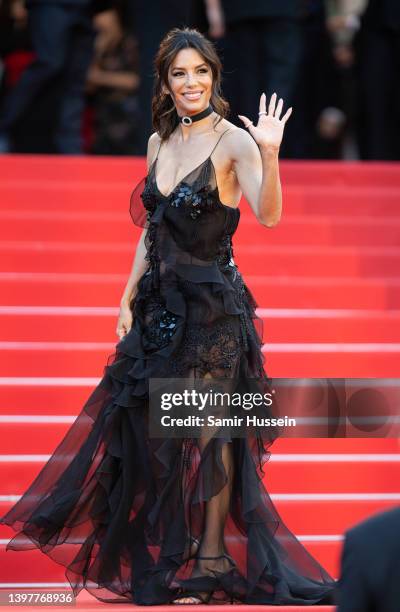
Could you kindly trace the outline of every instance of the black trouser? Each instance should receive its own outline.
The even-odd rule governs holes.
[[[61,97],[58,113],[57,126],[54,140],[56,148],[60,153],[78,154],[82,152],[81,131],[81,122],[84,105],[84,89],[87,71],[92,55],[94,35],[89,7],[44,3],[32,5],[29,9],[29,25],[33,47],[36,57],[32,64],[26,69],[18,83],[5,98],[0,115],[0,131],[10,131],[23,115],[28,112],[32,102],[55,77],[61,79]]]
[[[230,103],[232,112],[232,121],[242,126],[241,122],[237,118],[237,114],[242,114],[248,117],[256,123],[258,119],[259,101],[262,92],[266,93],[268,102],[271,95],[275,92],[284,99],[285,111],[291,104],[293,100],[293,95],[297,82],[303,50],[303,38],[301,22],[295,19],[277,18],[244,21],[229,25],[227,32],[224,54],[224,78],[223,89]]]
[[[400,31],[392,30],[388,28],[373,28],[365,25],[361,30],[356,40],[358,89],[358,115],[357,128],[360,153],[361,158],[367,160],[400,160],[400,86],[399,82],[400,66]]]

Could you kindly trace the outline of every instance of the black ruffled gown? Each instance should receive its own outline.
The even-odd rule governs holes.
[[[147,229],[146,241],[148,268],[139,281],[137,294],[131,302],[133,321],[131,331],[116,344],[116,351],[108,358],[103,376],[65,436],[27,491],[0,521],[17,531],[6,550],[37,548],[66,568],[66,576],[76,596],[84,587],[102,602],[131,602],[145,606],[171,602],[177,595],[197,591],[210,603],[293,604],[332,603],[336,583],[285,526],[261,481],[276,432],[249,428],[246,437],[172,438],[153,438],[148,435],[148,389],[150,377],[223,378],[232,390],[246,389],[247,381],[256,379],[258,390],[265,393],[269,381],[263,368],[261,320],[255,314],[256,303],[232,258],[232,237],[239,223],[240,210],[221,204],[211,155],[180,182],[168,197],[159,192],[155,178],[156,161],[131,195],[130,212],[134,223]],[[217,559],[194,559],[196,553],[200,556]]]

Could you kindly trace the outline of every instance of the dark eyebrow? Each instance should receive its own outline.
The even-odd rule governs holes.
[[[203,63],[195,67],[195,68],[199,68],[203,66],[209,67],[208,66],[204,61]],[[181,69],[179,70],[184,70],[184,68],[176,66],[172,68],[172,70]]]

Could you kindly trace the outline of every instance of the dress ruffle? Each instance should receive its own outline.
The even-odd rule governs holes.
[[[196,271],[188,266],[183,274],[177,274],[165,295],[166,308],[179,317],[179,328],[166,347],[150,349],[144,337],[146,295],[152,291],[152,275],[144,275],[133,307],[135,314],[132,329],[116,346],[116,352],[110,356],[103,377],[65,437],[29,489],[1,521],[20,532],[7,544],[7,550],[22,550],[36,547],[66,568],[66,575],[76,596],[84,587],[101,601],[153,605],[171,602],[182,587],[213,591],[212,603],[240,602],[251,604],[308,604],[326,600],[334,584],[330,577],[283,524],[262,482],[273,439],[254,428],[246,438],[213,438],[201,456],[194,439],[150,439],[147,431],[148,378],[170,375],[170,357],[181,343],[187,315],[184,298],[176,286],[180,279],[195,283]],[[232,570],[216,577],[190,578],[193,560],[182,561],[189,535],[200,539],[204,518],[205,504],[226,485],[227,476],[222,459],[222,446],[228,442],[233,444],[235,478],[232,493],[232,505],[226,527],[228,551],[237,564]],[[251,320],[256,318],[254,299],[240,301],[227,275],[212,270],[208,278],[197,276],[198,284],[206,286],[209,293],[221,300],[226,315],[244,315]],[[248,336],[248,351],[241,354],[238,377],[242,384],[262,363],[259,336]],[[265,376],[262,384],[264,392],[269,381]]]
[[[147,229],[146,243],[149,268],[142,276],[131,306],[133,321],[130,331],[116,345],[105,366],[103,376],[65,436],[27,491],[0,521],[18,532],[7,545],[6,550],[38,549],[66,568],[66,576],[76,596],[84,588],[102,602],[131,602],[145,606],[169,603],[180,593],[195,590],[210,594],[210,603],[285,604],[333,603],[335,582],[283,523],[262,482],[271,447],[278,434],[274,429],[249,428],[245,437],[212,437],[201,452],[195,438],[155,438],[149,436],[149,382],[150,378],[203,377],[207,374],[228,381],[230,391],[270,392],[262,351],[262,321],[256,314],[257,305],[233,261],[230,239],[238,224],[238,212],[210,199],[202,213],[186,217],[188,223],[198,224],[201,218],[220,223],[220,241],[211,258],[200,258],[198,248],[207,251],[207,223],[190,233],[194,241],[173,239],[181,223],[178,206],[168,207],[171,199],[159,197],[146,179],[137,187],[130,210],[134,222]],[[224,533],[227,552],[234,562],[229,570],[200,577],[192,577],[195,558],[187,558],[191,542],[202,537],[208,502],[220,493],[229,481],[223,458],[225,444],[232,448],[233,476],[230,504]],[[198,167],[195,177],[210,181],[210,172]],[[212,181],[206,194],[216,193]]]

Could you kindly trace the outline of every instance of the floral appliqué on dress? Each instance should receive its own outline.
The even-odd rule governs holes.
[[[193,187],[184,182],[182,182],[180,186],[171,194],[170,205],[178,208],[185,204],[188,208],[189,216],[193,219],[197,219],[203,210],[210,210],[216,205],[213,196],[213,191],[206,185],[200,189],[193,190]]]

